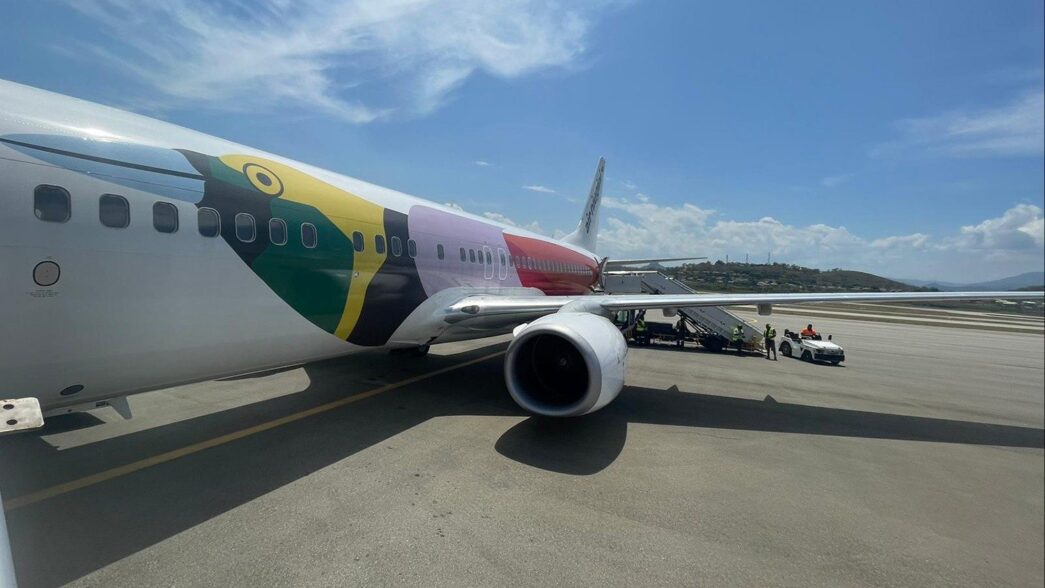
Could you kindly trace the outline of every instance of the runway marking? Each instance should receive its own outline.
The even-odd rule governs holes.
[[[504,355],[505,351],[501,351],[409,378],[275,419],[237,431],[166,452],[140,460],[4,501],[4,510],[8,512],[151,467],[263,432],[356,402],[440,375]]]

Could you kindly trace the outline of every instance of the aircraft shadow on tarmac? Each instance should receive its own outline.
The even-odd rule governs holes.
[[[502,455],[541,469],[576,475],[595,474],[614,462],[625,445],[628,422],[713,429],[724,429],[879,439],[1033,448],[1045,448],[1045,430],[1026,427],[921,417],[781,403],[769,396],[760,400],[681,392],[674,386],[666,390],[625,386],[620,397],[608,407],[597,413],[574,419],[554,419],[532,416],[514,426],[497,441],[496,448]]]
[[[379,448],[393,458],[396,447],[382,442],[435,417],[463,415],[526,416],[510,399],[504,387],[500,356],[438,376],[438,381],[424,381],[337,408],[9,512],[7,516],[20,584],[24,587],[61,585],[130,555],[366,449]],[[598,413],[574,419],[525,418],[505,431],[492,446],[500,455],[525,465],[566,475],[583,476],[601,472],[615,461],[625,446],[629,422],[687,427],[1033,448],[1045,448],[1045,430],[1032,428],[816,407],[678,391],[627,387],[616,401]],[[7,499],[226,434],[373,388],[375,383],[400,380],[504,350],[504,343],[452,356],[383,360],[374,357],[333,360],[304,366],[311,382],[304,391],[58,452],[35,435],[6,437],[0,445],[0,469]],[[69,427],[58,419],[44,434]],[[73,429],[90,423],[75,416]],[[400,472],[405,485],[415,472]]]

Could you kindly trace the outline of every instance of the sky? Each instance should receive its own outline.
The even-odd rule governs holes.
[[[598,253],[620,258],[696,255],[869,271],[891,277],[973,282],[1042,269],[1045,264],[1045,32],[1042,0],[970,1],[729,2],[588,0],[552,1],[323,0],[256,0],[136,2],[131,0],[9,1],[0,29],[5,42],[0,77],[144,114],[547,234],[560,235],[575,228],[599,157],[608,159]]]

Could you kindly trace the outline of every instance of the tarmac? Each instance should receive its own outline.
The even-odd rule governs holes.
[[[770,316],[778,332],[811,323],[846,348],[847,361],[839,367],[666,347],[632,348],[625,390],[608,408],[583,418],[552,420],[529,416],[513,405],[502,381],[504,338],[438,346],[425,358],[370,354],[143,394],[129,399],[136,418],[124,422],[110,408],[52,419],[42,432],[0,439],[0,481],[20,586],[73,586],[612,585],[946,586],[961,585],[1043,585],[1045,540],[1045,348],[1041,334],[858,320],[860,316],[822,316]]]

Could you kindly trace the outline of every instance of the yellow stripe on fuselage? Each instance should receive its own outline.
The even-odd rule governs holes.
[[[298,170],[280,163],[258,157],[235,155],[226,155],[219,158],[223,163],[236,170],[242,170],[247,163],[255,163],[263,166],[278,176],[283,184],[283,192],[278,198],[314,207],[332,222],[351,243],[353,231],[361,231],[366,237],[364,251],[354,253],[351,281],[342,316],[334,334],[344,340],[348,338],[358,321],[365,298],[367,288],[386,259],[387,253],[377,254],[372,241],[374,234],[384,234],[384,208],[368,201],[361,197],[329,184]]]

